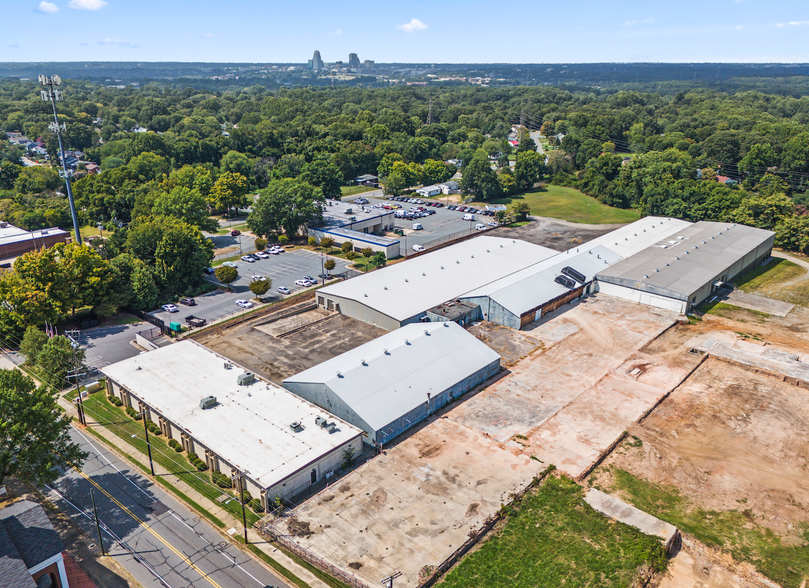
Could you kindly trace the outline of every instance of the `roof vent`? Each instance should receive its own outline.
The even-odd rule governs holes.
[[[459,260],[456,260],[456,264],[459,264],[460,263]]]
[[[667,262],[666,261],[665,266],[669,266],[670,264]]]
[[[424,276],[426,276],[426,273],[424,272],[421,274]]]
[[[430,334],[429,330],[425,329],[424,332],[425,335],[430,336]]]
[[[199,402],[199,406],[202,410],[207,409],[214,407],[218,404],[215,396],[208,396],[203,398]]]
[[[634,236],[637,237],[637,233],[634,233]]]
[[[706,241],[704,240],[703,239],[702,244],[706,244]]]
[[[646,229],[643,229],[643,232],[646,232]]]
[[[384,348],[386,349],[383,349],[383,354],[388,355],[389,355],[389,353],[388,349]]]
[[[474,255],[471,255],[471,258],[474,259]]]
[[[387,286],[384,286],[384,290],[388,290]]]
[[[255,377],[253,373],[249,372],[245,372],[237,376],[237,381],[238,385],[242,386],[246,386],[251,384],[255,381]]]
[[[409,282],[410,281],[406,278],[405,277],[405,282]]]
[[[366,294],[365,292],[364,297],[368,297],[367,292]]]
[[[644,274],[644,278],[647,279],[649,278],[649,276]]]
[[[655,272],[659,272],[659,269],[657,268],[654,269]]]
[[[680,260],[679,256],[677,256],[676,255],[675,260]]]
[[[361,363],[363,366],[367,366],[368,365],[366,361],[363,359],[361,359]]]
[[[450,322],[446,321],[444,323],[443,321],[443,326],[448,328],[449,327],[449,323]]]
[[[408,339],[405,339],[404,341],[405,345],[410,345],[410,343]]]
[[[337,370],[336,375],[338,378],[342,378],[343,377],[341,372]]]
[[[445,266],[440,266],[443,271],[444,267]]]
[[[712,241],[714,239],[716,238],[713,236],[711,236]]]

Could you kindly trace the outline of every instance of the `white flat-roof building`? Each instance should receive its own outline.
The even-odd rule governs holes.
[[[516,239],[483,236],[437,250],[404,262],[389,266],[349,280],[330,285],[317,291],[317,301],[319,306],[389,330],[420,320],[432,308],[449,300],[456,299],[465,293],[556,255],[556,251]]]
[[[364,430],[366,442],[379,445],[389,441],[453,400],[499,372],[500,355],[454,322],[433,322],[422,324],[410,324],[289,378],[283,383],[286,388]]]
[[[386,255],[386,259],[398,257],[400,253],[400,240],[383,236],[385,232],[392,231],[394,227],[394,211],[375,208],[355,203],[346,203],[335,200],[327,200],[323,208],[322,220],[312,223],[308,228],[308,235],[319,241],[325,237],[333,238],[337,243],[352,242],[355,249],[362,249],[368,247],[375,251],[383,251]]]
[[[167,438],[178,439],[186,451],[195,453],[213,470],[232,475],[238,472],[243,474],[252,493],[260,496],[265,510],[273,497],[291,498],[339,467],[348,449],[360,454],[362,431],[315,405],[270,382],[251,375],[242,384],[237,380],[246,373],[244,369],[193,341],[186,340],[101,368],[107,379],[107,392],[121,398],[126,407],[145,408],[147,417],[158,425]],[[201,401],[208,397],[215,397],[214,407],[201,409]]]

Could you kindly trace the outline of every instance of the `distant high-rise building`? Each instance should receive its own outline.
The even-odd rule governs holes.
[[[372,60],[365,60],[364,63],[364,67],[369,69],[373,69],[375,66],[375,62]]]
[[[309,61],[309,66],[311,70],[317,71],[322,70],[324,66],[319,50],[315,50],[313,56],[312,60]]]
[[[349,67],[360,67],[360,62],[356,53],[350,53],[349,56]]]

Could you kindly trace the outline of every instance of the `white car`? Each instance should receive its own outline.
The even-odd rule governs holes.
[[[285,295],[291,294],[291,290],[289,288],[282,286],[280,286],[277,290],[280,294]]]
[[[423,225],[420,223],[415,223],[412,225],[412,229],[415,230],[421,230],[423,229]]]
[[[264,276],[257,274],[253,274],[251,277],[251,282],[264,279]]]
[[[241,260],[250,263],[255,263],[255,261],[251,256],[245,255],[241,257]]]
[[[270,254],[276,255],[282,253],[284,253],[285,249],[279,246],[273,246],[268,250]]]
[[[269,254],[263,251],[258,251],[253,255],[255,255],[262,259],[267,259],[271,256]]]
[[[237,268],[238,267],[236,263],[235,262],[227,261],[222,263],[222,266],[229,267]]]
[[[166,304],[161,307],[164,311],[171,313],[175,313],[180,311],[179,310],[177,306],[173,304]]]
[[[412,248],[414,251],[419,252],[425,251],[425,247],[419,244],[415,244]]]
[[[304,279],[300,279],[295,281],[295,284],[304,288],[309,287],[313,285],[309,280]]]
[[[247,300],[243,299],[238,299],[235,301],[236,305],[237,305],[245,309],[249,309],[254,307],[253,303]]]
[[[486,229],[486,227],[484,224],[480,223],[477,223],[475,227],[476,230],[481,231]]]

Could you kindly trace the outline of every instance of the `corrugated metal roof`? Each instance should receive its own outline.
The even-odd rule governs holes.
[[[649,216],[624,226],[618,228],[611,232],[571,249],[577,252],[601,246],[605,247],[625,258],[639,252],[663,239],[681,231],[692,225],[690,222],[678,219]]]
[[[325,384],[336,394],[370,426],[378,430],[427,401],[427,392],[435,396],[501,358],[498,354],[461,327],[452,322],[410,324],[289,378],[285,382]]]
[[[432,307],[515,272],[556,255],[556,251],[520,240],[482,236],[348,280],[323,288],[319,292],[357,301],[399,321],[403,321],[421,313]]]
[[[194,439],[243,471],[260,485],[268,488],[358,436],[361,431],[324,410],[271,383],[257,378],[255,384],[244,386],[237,385],[237,377],[244,372],[244,368],[224,369],[225,359],[193,341],[183,341],[104,367],[101,371],[172,422],[188,431]],[[337,423],[337,430],[330,434],[314,424],[318,416]],[[220,403],[214,408],[204,410],[199,407],[199,401],[210,394]],[[295,421],[302,422],[306,428],[299,432],[292,432],[289,425]]]
[[[606,282],[620,284],[636,283],[638,288],[658,291],[672,295],[680,299],[686,299],[700,288],[730,267],[751,251],[773,237],[774,232],[738,224],[701,221],[665,239],[659,239],[655,244],[599,273],[598,279]]]
[[[622,260],[621,256],[602,246],[598,246],[579,253],[572,249],[468,293],[461,298],[489,297],[516,316],[520,315],[570,291],[571,290],[554,281],[564,267],[569,267],[583,274],[590,282],[598,271]]]

